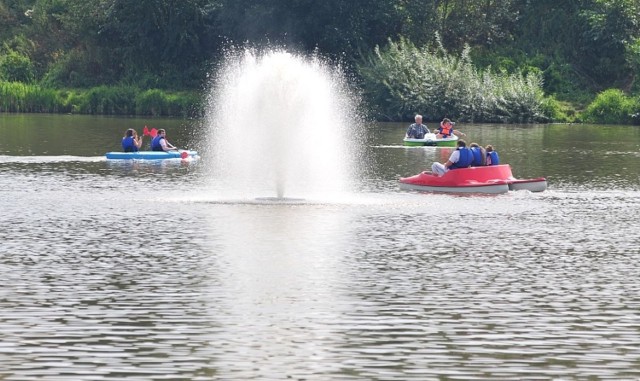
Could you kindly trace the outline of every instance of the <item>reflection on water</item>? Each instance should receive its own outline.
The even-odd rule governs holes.
[[[175,379],[266,380],[487,380],[631,380],[640,378],[640,331],[636,312],[640,304],[639,267],[640,180],[637,133],[627,130],[619,144],[608,143],[596,127],[529,126],[460,126],[476,142],[497,146],[502,159],[512,164],[517,177],[548,176],[550,189],[542,193],[515,192],[494,196],[451,196],[397,191],[397,177],[416,173],[447,154],[436,148],[404,148],[396,134],[404,125],[381,125],[366,155],[373,168],[356,193],[339,200],[317,199],[280,203],[267,200],[222,198],[206,180],[206,167],[199,162],[186,164],[110,163],[97,154],[52,158],[40,152],[23,156],[0,144],[0,243],[0,380],[150,380]]]

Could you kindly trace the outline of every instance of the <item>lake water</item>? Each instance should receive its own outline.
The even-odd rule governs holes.
[[[526,126],[458,125],[469,141],[493,145],[518,178],[546,176],[550,187],[543,193],[516,192],[495,196],[461,196],[398,191],[397,179],[429,168],[433,160],[445,161],[450,150],[432,147],[402,147],[401,140],[408,123],[368,125],[357,188],[337,200],[317,198],[288,202],[228,197],[210,178],[207,130],[200,121],[69,116],[0,114],[0,380],[638,380],[640,371],[640,129],[629,126],[543,125]],[[168,139],[177,146],[199,150],[203,159],[193,162],[115,163],[104,160],[104,152],[117,150],[125,128],[141,130],[144,125],[168,130]]]

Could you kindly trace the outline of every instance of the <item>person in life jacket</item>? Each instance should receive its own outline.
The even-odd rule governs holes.
[[[486,164],[487,166],[494,165],[499,165],[499,162],[500,163],[498,154],[494,149],[492,145],[488,145],[485,147],[486,153]]]
[[[426,134],[430,133],[430,132],[426,125],[422,124],[423,116],[418,114],[414,116],[415,123],[411,124],[408,129],[404,138],[423,139]]]
[[[437,139],[447,138],[454,134],[457,136],[465,136],[467,135],[453,128],[455,124],[454,122],[447,118],[444,118],[441,122],[439,128],[435,131]]]
[[[486,149],[480,146],[476,143],[470,143],[469,148],[473,154],[473,160],[471,164],[472,167],[479,166],[485,166],[486,164]]]
[[[138,152],[142,145],[142,137],[139,137],[137,133],[134,129],[127,129],[121,143],[123,148],[124,152]]]
[[[166,136],[166,131],[163,129],[159,129],[157,135],[152,139],[151,144],[151,151],[164,151],[179,150],[167,141]]]
[[[457,141],[457,145],[456,150],[452,152],[447,162],[443,164],[438,162],[434,162],[432,166],[432,172],[438,176],[442,176],[450,170],[461,168],[466,168],[470,166],[473,160],[473,154],[471,150],[466,147],[466,142],[461,139]]]

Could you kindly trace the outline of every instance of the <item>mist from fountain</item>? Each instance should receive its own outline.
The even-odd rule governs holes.
[[[307,57],[276,49],[259,52],[251,48],[229,56],[215,76],[208,101],[207,122],[211,130],[211,180],[216,190],[228,197],[245,198],[266,197],[280,199],[295,197],[321,199],[330,199],[352,191],[358,180],[355,165],[361,152],[363,123],[358,98],[349,88],[347,81],[339,66],[333,66],[316,56]]]

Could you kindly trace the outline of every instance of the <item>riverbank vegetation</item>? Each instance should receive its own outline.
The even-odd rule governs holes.
[[[465,47],[459,57],[448,53],[440,43],[435,51],[418,48],[409,41],[402,39],[398,42],[390,41],[384,51],[377,47],[370,61],[360,68],[365,84],[365,91],[378,107],[377,112],[383,119],[394,120],[409,118],[417,110],[421,110],[426,115],[454,117],[459,121],[513,123],[547,122],[552,119],[551,110],[544,105],[553,101],[545,98],[542,88],[542,75],[538,72],[497,73],[487,69],[480,70],[474,66],[470,56],[470,47]]]
[[[54,89],[35,84],[27,84],[19,82],[0,82],[0,112],[31,113],[66,113],[116,115],[178,116],[188,117],[201,114],[200,98],[198,93],[191,91],[171,92],[155,89],[145,90],[130,86],[107,86],[103,85],[81,90]]]
[[[479,122],[547,122],[640,123],[640,87],[636,81],[640,65],[640,3],[636,0],[580,0],[564,2],[521,0],[411,0],[407,1],[287,0],[187,0],[179,2],[164,0],[0,0],[0,112],[46,112],[157,115],[201,115],[207,81],[229,46],[241,42],[255,46],[278,45],[306,54],[316,54],[341,63],[378,120],[405,120],[418,111],[434,119],[449,118]]]

